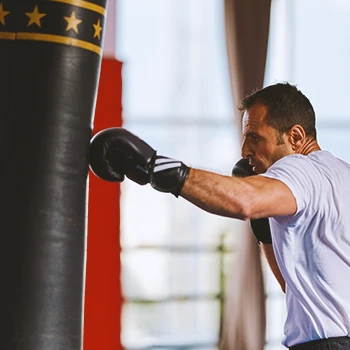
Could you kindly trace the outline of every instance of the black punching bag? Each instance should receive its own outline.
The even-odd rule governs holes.
[[[4,1],[0,1],[0,223],[1,227],[0,254],[1,275],[0,300],[1,306],[0,349],[13,350],[80,350],[82,346],[85,267],[88,152],[100,69],[102,40],[105,17],[106,0]]]

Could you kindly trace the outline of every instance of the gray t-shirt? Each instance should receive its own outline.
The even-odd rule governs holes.
[[[295,198],[297,205],[297,210],[294,215],[270,218],[270,223],[274,250],[279,268],[286,282],[286,292],[287,314],[284,330],[285,336],[282,343],[288,347],[308,341],[324,338],[350,335],[350,165],[326,151],[315,151],[306,156],[300,155],[292,155],[284,157],[271,166],[263,176],[279,180],[288,186]]]

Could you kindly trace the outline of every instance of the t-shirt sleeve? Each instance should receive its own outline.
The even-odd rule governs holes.
[[[297,205],[297,210],[295,214],[297,214],[309,206],[312,198],[314,198],[314,193],[315,179],[310,175],[316,173],[307,160],[303,159],[303,156],[296,155],[298,156],[290,155],[292,156],[287,156],[274,163],[267,171],[267,172],[261,175],[270,178],[282,181],[290,190],[295,198]]]

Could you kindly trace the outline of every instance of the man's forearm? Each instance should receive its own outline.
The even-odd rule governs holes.
[[[245,178],[225,176],[210,172],[191,168],[181,190],[180,195],[192,203],[204,210],[219,215],[243,220],[292,215],[296,212],[296,201],[291,191],[283,182],[262,176],[253,176]]]
[[[261,246],[267,261],[275,277],[280,285],[283,292],[285,293],[285,281],[281,273],[276,260],[272,244],[263,244],[262,242]]]
[[[234,178],[196,169],[191,169],[180,195],[187,200],[204,210],[217,215],[235,218],[243,220],[247,219],[244,213],[244,204],[240,193],[244,184],[242,180],[238,178]]]

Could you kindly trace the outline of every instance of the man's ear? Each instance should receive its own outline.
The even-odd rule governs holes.
[[[306,135],[305,131],[302,126],[301,126],[297,124],[297,125],[292,126],[288,131],[289,141],[294,152],[295,151],[296,151],[303,146],[304,143],[306,138]]]

